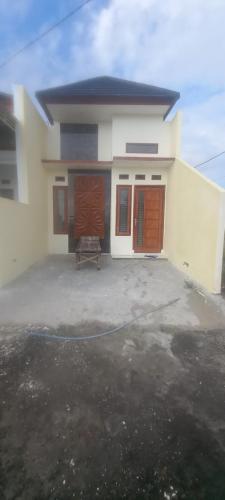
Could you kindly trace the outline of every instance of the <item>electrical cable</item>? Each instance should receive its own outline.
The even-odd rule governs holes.
[[[222,152],[210,158],[203,162],[196,165],[195,164],[195,168],[198,168],[213,160],[214,159],[218,158],[219,157],[224,154],[225,154],[225,151],[222,151]]]
[[[10,56],[4,61],[0,64],[0,69],[1,69],[11,62],[13,60],[19,55],[23,52],[42,39],[52,31],[70,18],[76,13],[93,0],[86,0],[83,2],[65,16],[62,18],[57,22],[51,26],[41,34],[26,44],[20,49],[16,52]]]

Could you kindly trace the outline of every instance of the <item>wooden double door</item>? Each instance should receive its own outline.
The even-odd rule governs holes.
[[[133,236],[133,248],[135,252],[146,253],[144,252],[154,253],[158,253],[162,250],[163,246],[164,213],[164,206],[165,190],[164,186],[134,186],[134,214],[133,221],[134,219]]]

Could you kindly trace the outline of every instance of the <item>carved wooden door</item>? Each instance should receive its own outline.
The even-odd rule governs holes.
[[[74,235],[77,240],[81,236],[97,236],[101,239],[104,239],[105,231],[105,196],[104,177],[100,175],[77,175],[75,182],[75,216]]]

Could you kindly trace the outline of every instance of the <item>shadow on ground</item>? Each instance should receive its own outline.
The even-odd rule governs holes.
[[[0,429],[0,499],[5,500],[18,499],[22,500],[117,499],[189,499],[223,500],[225,496],[225,337],[223,331],[177,331],[173,329],[153,332],[146,327],[127,329],[113,336],[89,342],[63,342],[31,337],[26,328],[6,326],[0,329],[0,380],[1,402]],[[76,335],[109,329],[112,325],[96,323],[80,325],[75,328],[62,326],[55,330],[46,328],[41,331],[58,335]]]

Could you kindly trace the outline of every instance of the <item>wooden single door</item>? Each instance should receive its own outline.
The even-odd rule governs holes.
[[[164,209],[164,204],[165,188],[162,186],[135,186],[134,193],[134,240],[133,245],[134,251],[143,253],[146,252],[157,253],[161,251],[163,246]]]
[[[77,240],[82,236],[97,236],[101,239],[104,239],[105,231],[105,194],[104,177],[100,175],[77,175],[75,181],[75,214],[74,235]]]

